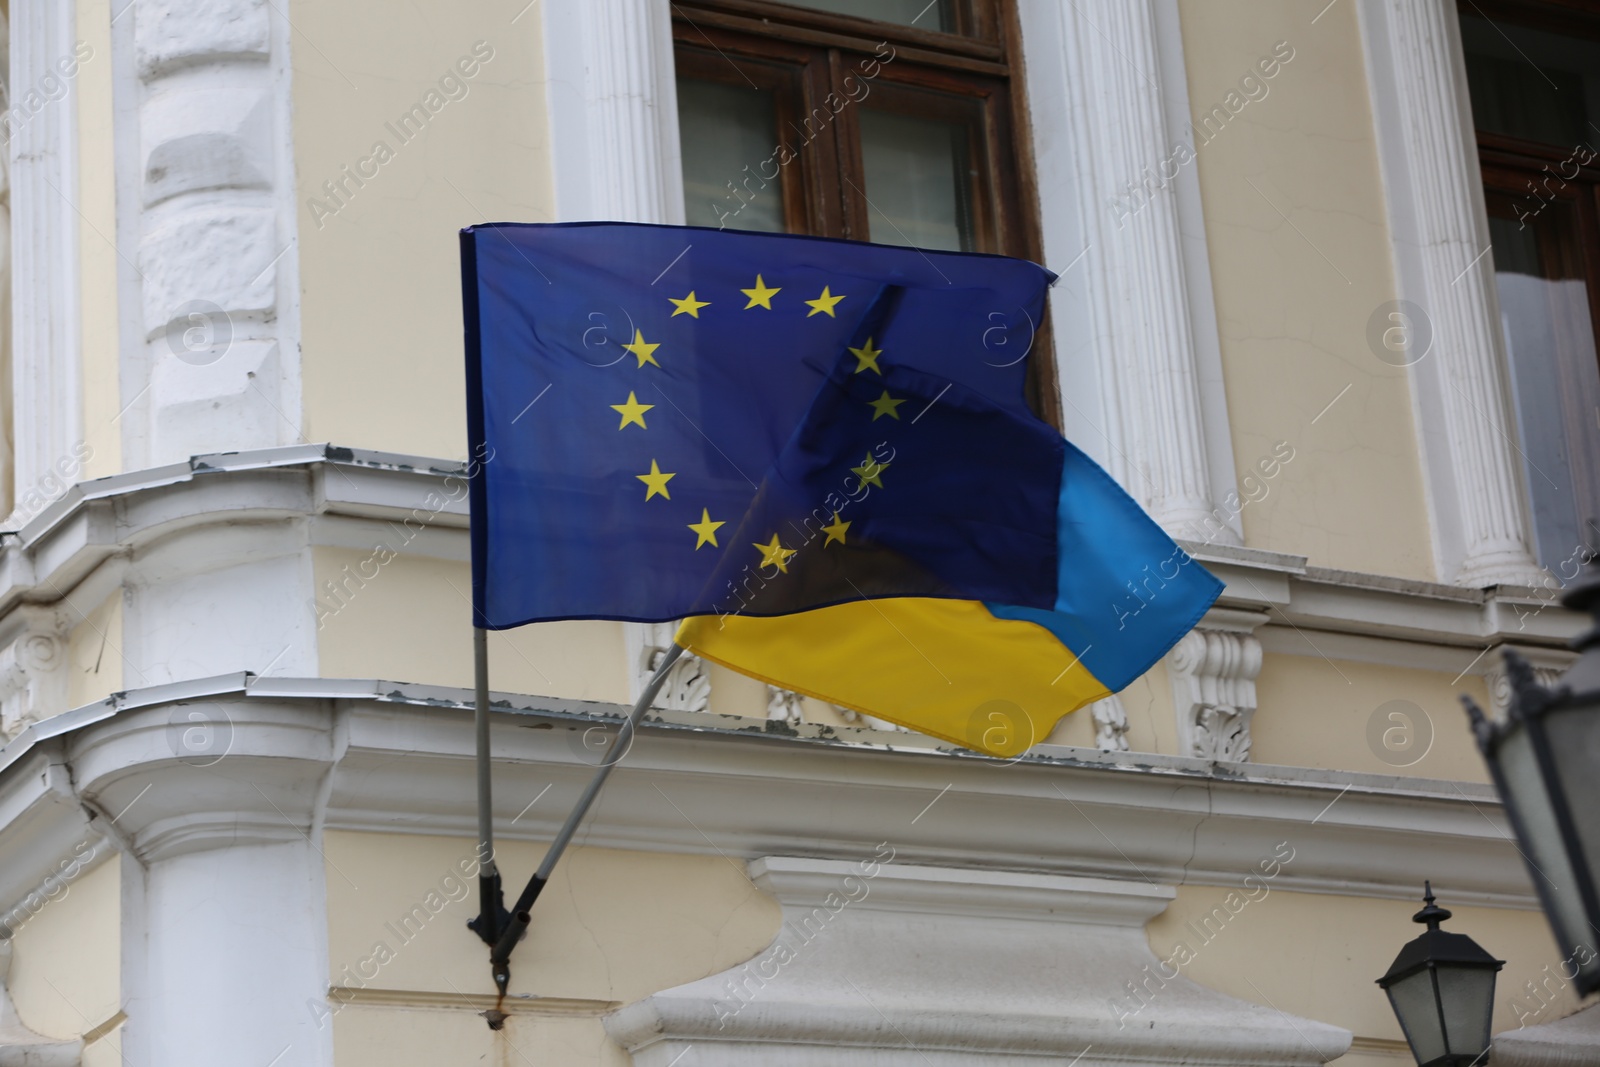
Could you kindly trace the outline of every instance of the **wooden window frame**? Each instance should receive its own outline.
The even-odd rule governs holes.
[[[1016,11],[1010,0],[964,0],[954,5],[959,33],[949,33],[807,9],[769,0],[682,0],[671,5],[676,72],[683,77],[777,90],[779,136],[795,161],[780,167],[784,218],[788,231],[851,239],[870,239],[872,211],[865,187],[858,112],[849,78],[870,80],[875,109],[965,123],[972,174],[970,194],[973,250],[1042,261],[1039,214]],[[1063,423],[1047,321],[1039,323],[1026,392],[1035,411],[1058,429]],[[961,97],[971,102],[941,109],[940,98]],[[807,136],[807,123],[819,117],[816,136]]]

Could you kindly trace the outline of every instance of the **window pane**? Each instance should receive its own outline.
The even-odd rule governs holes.
[[[1466,15],[1460,21],[1474,123],[1479,130],[1569,147],[1582,143],[1594,143],[1599,134],[1590,124],[1600,117],[1600,43]]]
[[[791,6],[799,7],[945,32],[956,32],[952,0],[857,0],[784,0]]]
[[[1580,547],[1600,545],[1600,482],[1600,382],[1586,283],[1579,270],[1575,210],[1566,202],[1544,203],[1536,216],[1509,195],[1491,193],[1489,221],[1497,285],[1525,467],[1540,562],[1552,570],[1573,557]]]
[[[945,250],[971,250],[973,242],[966,126],[962,124],[866,109],[859,116],[871,240],[881,243]]]
[[[761,172],[771,173],[778,144],[776,129],[776,100],[774,92],[690,79],[677,80],[680,137],[683,165],[686,223],[693,225],[772,232],[785,230],[781,179],[763,180]]]

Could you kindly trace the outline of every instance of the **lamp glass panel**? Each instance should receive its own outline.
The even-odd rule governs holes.
[[[772,158],[778,141],[776,126],[777,104],[775,92],[681,77],[677,83],[686,222],[691,225],[769,232],[785,231],[781,181],[767,181],[758,173],[761,163]]]
[[[1441,964],[1436,971],[1444,1013],[1447,1044],[1451,1053],[1475,1057],[1489,1046],[1496,972],[1488,967],[1466,967]]]
[[[1521,846],[1530,867],[1530,876],[1549,905],[1547,910],[1562,954],[1571,954],[1578,944],[1592,945],[1576,877],[1563,844],[1555,814],[1526,726],[1515,725],[1506,733],[1493,758],[1498,762],[1506,795],[1502,798],[1518,819],[1525,835]],[[1579,818],[1592,818],[1592,808],[1579,813]],[[1592,776],[1592,768],[1582,773]]]
[[[1600,810],[1600,776],[1596,772],[1600,767],[1600,706],[1590,700],[1547,712],[1543,717],[1543,726],[1548,739],[1556,771],[1558,792],[1562,795],[1571,814],[1584,855],[1580,861],[1587,867],[1591,879],[1595,879],[1600,861],[1600,819],[1592,816]]]
[[[1390,985],[1387,992],[1396,1015],[1400,1021],[1418,1063],[1426,1064],[1448,1052],[1436,995],[1432,969],[1425,968]]]

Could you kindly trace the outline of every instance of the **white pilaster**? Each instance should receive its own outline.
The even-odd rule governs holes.
[[[1207,267],[1182,231],[1180,191],[1193,181],[1192,140],[1169,126],[1166,98],[1161,83],[1173,79],[1173,58],[1163,56],[1159,0],[1087,0],[1072,5],[1026,0],[1019,5],[1027,54],[1028,86],[1040,172],[1066,177],[1040,196],[1047,258],[1064,278],[1053,295],[1068,435],[1103,463],[1171,534],[1202,538],[1219,501],[1232,486],[1232,458],[1223,405],[1203,402],[1202,379],[1220,391],[1219,367],[1202,368],[1202,341],[1216,349],[1212,309],[1192,307],[1193,300],[1211,300],[1209,278],[1188,276]],[[1179,140],[1189,144],[1188,167],[1173,162]],[[1226,524],[1216,540],[1237,544],[1238,528]],[[1088,336],[1069,324],[1087,322]]]
[[[130,5],[113,26],[114,46],[121,54],[116,73],[130,142],[119,152],[118,204],[124,242],[137,250],[136,265],[125,263],[125,292],[133,305],[124,316],[124,452],[129,466],[155,465],[210,451],[291,444],[300,437],[296,241],[290,165],[288,26],[267,0],[151,0]]]
[[[587,0],[583,3],[545,3],[540,6],[544,29],[548,108],[558,221],[601,220],[681,224],[684,220],[670,9],[666,0]]]
[[[124,915],[125,1047],[147,1062],[172,1067],[209,1067],[218,1063],[290,1063],[324,1067],[332,1065],[332,1030],[314,1009],[325,1002],[328,986],[325,871],[319,848],[328,776],[336,755],[328,713],[319,707],[235,700],[151,708],[114,720],[74,738],[68,754],[82,797],[102,811],[117,812],[116,829],[133,860],[123,875],[139,883],[123,899],[137,914]]]
[[[859,862],[771,857],[750,863],[751,878],[783,904],[783,924],[772,946],[743,966],[653,995],[608,1017],[605,1027],[641,1067],[665,1067],[693,1047],[694,1062],[711,1067],[756,1063],[784,1067],[824,1062],[849,1067],[954,1067],[959,1064],[1162,1064],[1317,1065],[1341,1055],[1351,1044],[1348,1030],[1290,1016],[1206,989],[1159,961],[1149,947],[1143,927],[1175,896],[1172,888],[1139,882],[891,864],[894,848],[880,844],[876,854]],[[1145,982],[1146,1000],[1135,1000],[1123,987]]]
[[[1361,10],[1400,294],[1426,316],[1432,347],[1410,366],[1441,579],[1468,586],[1543,585],[1544,574],[1536,564],[1508,384],[1479,165],[1459,40],[1458,10],[1445,0],[1364,0]]]
[[[15,453],[14,490],[18,497],[49,476],[57,462],[72,455],[82,433],[79,345],[76,76],[84,58],[75,47],[75,4],[69,0],[14,0],[10,7],[9,143],[11,231],[12,395]]]

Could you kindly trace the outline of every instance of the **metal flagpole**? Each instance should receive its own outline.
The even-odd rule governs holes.
[[[498,871],[493,848],[487,629],[474,627],[476,768],[477,780],[478,848],[480,903],[480,914],[466,925],[489,945],[495,945],[509,915],[504,907],[501,877]]]
[[[674,643],[644,688],[614,743],[604,756],[594,776],[549,847],[541,864],[520,895],[491,954],[491,968],[496,987],[502,995],[506,994],[510,976],[509,961],[510,955],[528,927],[530,919],[529,910],[548,881],[553,870],[616,764],[627,751],[639,723],[664,683],[668,673],[684,649]],[[480,797],[486,794],[487,784],[484,778],[480,783]]]

